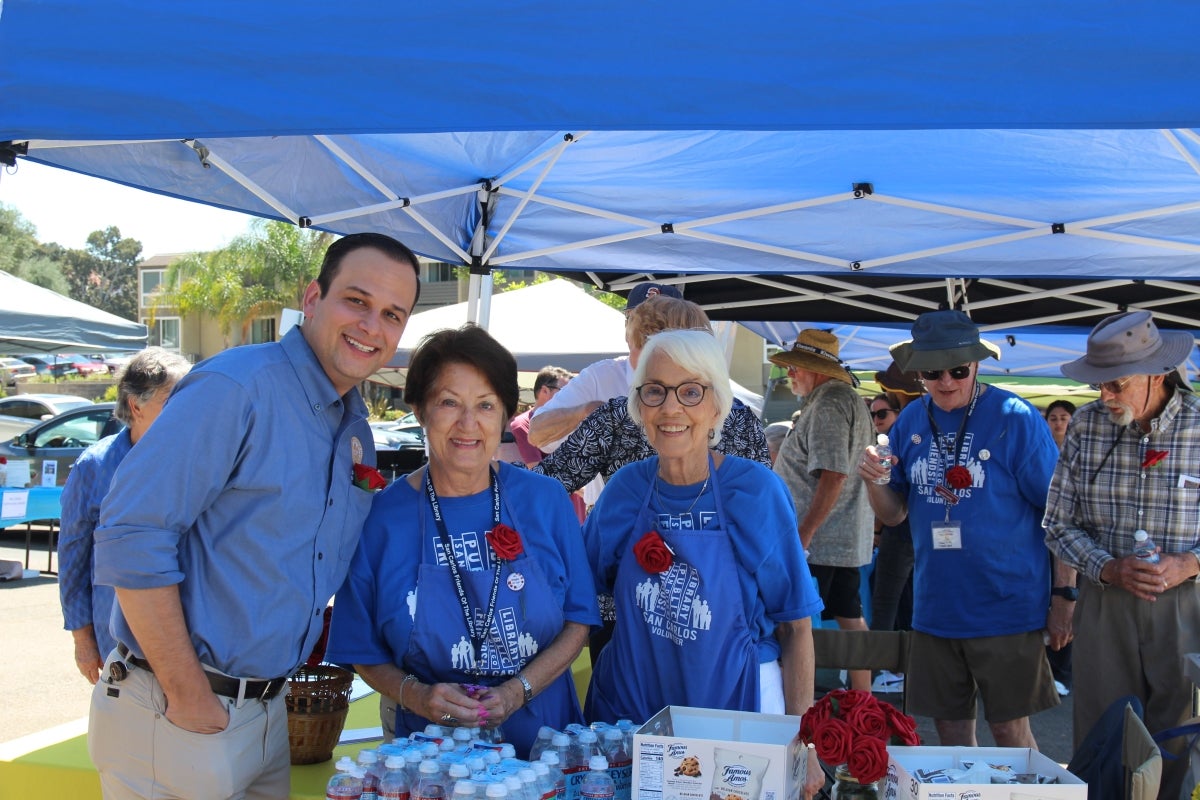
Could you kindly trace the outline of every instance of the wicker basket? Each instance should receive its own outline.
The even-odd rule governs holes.
[[[317,763],[329,760],[338,741],[346,719],[353,676],[350,671],[331,665],[301,668],[290,680],[290,690],[286,699],[291,763],[296,765]]]

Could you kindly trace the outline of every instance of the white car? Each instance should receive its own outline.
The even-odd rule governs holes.
[[[36,374],[36,367],[17,358],[5,357],[0,357],[0,382],[7,388],[14,388],[18,379],[33,378]]]
[[[93,401],[85,397],[47,393],[45,394],[21,394],[0,398],[0,441],[6,441],[25,431],[37,423],[51,418],[65,411],[80,407],[93,405]]]

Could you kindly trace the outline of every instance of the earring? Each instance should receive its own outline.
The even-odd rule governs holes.
[[[708,433],[708,438],[710,441],[714,439],[715,439],[715,429],[710,429]]]

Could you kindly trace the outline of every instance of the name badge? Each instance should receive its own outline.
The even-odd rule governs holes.
[[[948,520],[943,522],[934,524],[932,528],[932,542],[934,550],[962,549],[961,520]]]

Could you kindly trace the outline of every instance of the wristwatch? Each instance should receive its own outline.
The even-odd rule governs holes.
[[[1061,597],[1071,602],[1077,601],[1079,596],[1079,591],[1077,587],[1062,586],[1052,588],[1051,595]]]
[[[522,673],[517,673],[516,677],[523,687],[524,703],[527,704],[533,699],[533,689],[530,683]]]

